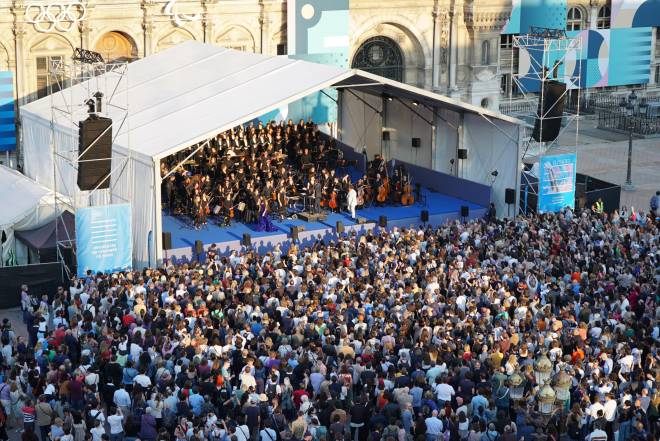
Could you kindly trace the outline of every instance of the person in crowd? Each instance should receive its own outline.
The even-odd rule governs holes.
[[[568,438],[572,441],[652,441],[659,436],[660,252],[659,226],[654,215],[622,209],[615,223],[608,213],[565,210],[555,214],[520,216],[503,221],[493,218],[423,227],[380,229],[283,249],[277,247],[262,253],[250,248],[224,255],[215,249],[206,254],[206,261],[108,274],[90,272],[45,302],[33,294],[26,279],[26,314],[39,324],[28,342],[3,325],[2,405],[11,412],[20,397],[24,441],[36,441],[36,425],[42,441],[122,441],[126,438],[154,441],[411,441],[503,441]],[[548,411],[546,397],[555,396]]]

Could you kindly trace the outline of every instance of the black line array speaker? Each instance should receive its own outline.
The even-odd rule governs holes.
[[[514,204],[515,202],[515,189],[511,188],[506,188],[505,193],[505,203],[508,204]]]
[[[344,226],[342,221],[337,221],[336,224],[336,233],[339,234],[343,234],[344,232]]]
[[[77,185],[82,191],[92,190],[96,188],[105,189],[109,188],[110,182],[112,147],[112,119],[101,117],[90,117],[85,120],[79,122],[79,155]]]
[[[421,221],[425,223],[429,221],[429,211],[427,210],[422,210],[421,213]]]
[[[416,148],[420,148],[421,146],[421,138],[414,137],[413,139],[412,137],[412,147]]]
[[[203,242],[200,240],[196,240],[195,243],[195,250],[198,257],[202,255],[204,251]]]
[[[539,96],[539,100],[532,138],[538,142],[545,142],[555,140],[559,134],[561,127],[566,97],[566,84],[556,81],[547,81],[543,83],[543,91]]]
[[[382,214],[379,218],[379,226],[383,228],[387,227],[387,217],[383,215]]]
[[[390,141],[390,132],[388,131],[383,131],[382,134],[382,140],[385,141]]]
[[[458,149],[457,155],[458,159],[463,159],[461,160],[467,159],[467,149]]]
[[[165,251],[166,250],[172,249],[172,237],[171,232],[163,232],[162,235],[162,247]]]
[[[242,246],[249,247],[251,246],[251,235],[248,233],[243,233],[242,240],[241,242]]]
[[[464,205],[462,206],[461,207],[461,217],[465,218],[469,217],[469,206]]]

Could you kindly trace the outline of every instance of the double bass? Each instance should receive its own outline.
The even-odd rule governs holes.
[[[412,192],[412,187],[409,181],[408,181],[404,184],[403,188],[403,192],[401,198],[401,204],[405,206],[414,204],[414,198]]]

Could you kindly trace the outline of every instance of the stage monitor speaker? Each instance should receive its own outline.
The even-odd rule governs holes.
[[[532,137],[538,142],[546,142],[555,140],[559,134],[561,127],[566,97],[566,84],[552,80],[543,83],[543,91],[539,96],[539,102]]]
[[[110,186],[111,161],[112,151],[112,119],[101,117],[91,117],[87,119],[79,122],[79,140],[78,153],[79,157],[77,183],[79,188],[83,191],[94,190],[95,188],[106,189]]]
[[[172,249],[172,237],[171,232],[163,232],[162,235],[162,247],[165,251],[166,250]]]
[[[515,189],[511,188],[506,188],[505,193],[505,203],[508,204],[514,204],[515,202]]]
[[[462,159],[463,160],[467,159],[467,149],[458,149],[458,153],[457,155],[458,159]]]
[[[197,256],[201,256],[202,255],[204,251],[203,242],[200,240],[196,240],[195,243],[195,249]]]
[[[342,221],[337,221],[336,224],[336,233],[339,234],[343,234],[344,232],[344,226]]]
[[[356,220],[358,225],[362,225],[367,223],[367,219],[363,217],[359,216],[358,215]]]
[[[412,137],[412,147],[415,148],[420,148],[421,146],[421,138],[414,137],[413,139]]]
[[[388,131],[383,131],[382,134],[382,140],[385,141],[390,141],[390,132]]]
[[[251,237],[249,233],[243,233],[241,244],[245,247],[250,247],[251,245]]]
[[[469,217],[469,206],[464,205],[462,206],[461,207],[461,217],[465,218]]]
[[[298,241],[299,239],[299,234],[301,230],[298,226],[292,226],[290,230],[290,235],[293,240]]]
[[[422,210],[421,213],[421,221],[425,223],[429,221],[429,211],[427,210]]]
[[[387,227],[387,217],[383,215],[382,214],[379,218],[379,226],[383,228]]]

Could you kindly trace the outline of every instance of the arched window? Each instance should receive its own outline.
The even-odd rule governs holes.
[[[597,23],[597,29],[609,29],[611,20],[611,10],[609,6],[602,6],[599,10],[598,14]]]
[[[482,42],[481,51],[481,65],[489,65],[490,61],[490,42],[487,40]]]
[[[391,79],[398,81],[403,81],[403,57],[401,49],[395,41],[387,37],[381,36],[368,39],[360,46],[355,55],[352,62],[352,68],[360,69]]]
[[[578,8],[574,7],[574,8],[569,9],[567,16],[567,23],[566,23],[568,31],[577,31],[583,29],[583,20],[582,11]]]

